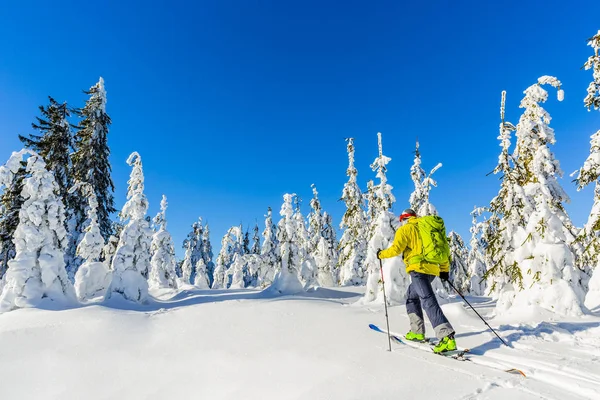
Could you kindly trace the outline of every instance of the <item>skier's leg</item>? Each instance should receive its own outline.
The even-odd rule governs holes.
[[[415,334],[424,336],[425,330],[423,316],[423,312],[418,292],[415,289],[415,284],[411,283],[408,288],[406,296],[406,305],[408,317],[410,322],[411,332]]]
[[[434,329],[437,338],[442,339],[447,336],[454,334],[454,330],[450,323],[449,323],[442,310],[433,291],[431,283],[436,276],[428,275],[412,271],[410,272],[413,289],[417,293],[420,298],[421,303]]]

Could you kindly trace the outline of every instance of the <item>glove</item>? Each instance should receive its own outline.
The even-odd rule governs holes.
[[[449,272],[445,272],[441,271],[440,272],[439,276],[442,281],[448,281],[449,279]]]
[[[380,259],[381,259],[380,254],[382,251],[380,248],[377,252],[377,258]]]

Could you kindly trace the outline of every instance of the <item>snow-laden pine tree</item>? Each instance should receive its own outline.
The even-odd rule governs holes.
[[[370,166],[373,172],[377,172],[375,176],[379,179],[379,183],[373,187],[375,196],[374,197],[372,206],[374,215],[378,216],[382,211],[391,211],[395,202],[395,198],[392,192],[393,187],[388,184],[386,175],[387,169],[387,165],[391,160],[391,158],[383,155],[382,146],[382,137],[380,131],[378,134],[378,147],[379,155]]]
[[[33,123],[32,127],[42,135],[30,134],[26,137],[19,134],[19,138],[26,147],[33,150],[44,159],[47,168],[54,176],[59,189],[59,195],[65,207],[66,213],[65,225],[67,229],[67,246],[65,250],[66,269],[69,277],[73,279],[77,268],[82,261],[75,256],[80,232],[77,228],[75,215],[79,215],[83,219],[85,215],[85,202],[78,201],[78,196],[68,193],[73,183],[72,166],[70,157],[73,141],[71,126],[67,120],[71,113],[67,103],[60,104],[50,96],[48,107],[40,106],[41,117],[36,117],[37,122]]]
[[[229,269],[232,266],[234,258],[236,254],[242,255],[242,244],[243,236],[241,226],[234,226],[229,229],[222,239],[221,244],[221,249],[217,257],[217,261],[214,273],[215,277],[212,287],[214,289],[228,288],[230,284],[231,275],[234,271]]]
[[[177,288],[177,277],[175,272],[176,262],[174,244],[171,235],[167,229],[166,209],[168,205],[166,196],[163,194],[160,206],[160,211],[155,217],[153,222],[159,229],[152,235],[151,252],[151,259],[150,263],[151,267],[149,278],[149,286],[153,288]]]
[[[327,287],[335,286],[337,281],[337,271],[336,267],[338,259],[336,233],[332,223],[332,217],[326,212],[324,212],[322,218],[324,224],[323,225],[322,234],[319,240],[314,256],[317,269],[317,281],[320,286]]]
[[[12,176],[11,182],[7,183],[0,197],[0,281],[8,269],[8,262],[13,259],[16,253],[15,245],[13,241],[14,234],[19,222],[19,213],[24,200],[21,194],[23,187],[26,174],[26,164],[22,162],[20,166],[13,166],[17,169],[15,173],[11,172]]]
[[[262,258],[259,254],[255,254],[251,253],[243,256],[243,262],[245,266],[246,273],[245,277],[246,277],[245,287],[251,287],[255,288],[265,286],[261,283],[260,276],[261,268],[263,267],[263,263]]]
[[[496,312],[501,313],[513,308],[521,308],[531,306],[538,306],[563,315],[582,315],[583,293],[579,271],[575,266],[575,257],[570,246],[575,239],[575,229],[562,203],[568,201],[568,197],[556,179],[562,175],[558,162],[552,153],[549,146],[555,143],[554,131],[549,125],[551,117],[540,105],[548,99],[548,92],[541,86],[547,84],[557,88],[559,101],[564,97],[559,82],[555,77],[545,76],[539,78],[537,83],[525,90],[525,95],[520,105],[524,110],[516,129],[517,140],[513,158],[516,165],[516,185],[525,194],[520,197],[524,200],[515,211],[526,220],[518,222],[514,233],[509,237],[515,250],[509,263],[516,266],[499,296]]]
[[[111,176],[111,166],[109,160],[110,150],[108,146],[107,137],[111,120],[106,111],[106,92],[103,78],[100,77],[99,81],[86,92],[89,97],[84,107],[76,112],[82,118],[78,125],[74,138],[74,151],[71,156],[73,168],[73,176],[76,180],[90,184],[93,188],[98,200],[98,219],[101,235],[107,240],[113,232],[110,214],[116,211],[114,207],[114,186]],[[77,227],[80,228],[83,221],[82,216],[78,216]]]
[[[454,231],[451,231],[448,236],[448,241],[450,249],[450,275],[449,279],[452,284],[461,294],[468,294],[470,289],[470,279],[468,263],[468,250],[461,236]]]
[[[209,281],[209,287],[212,287],[213,281],[213,277],[215,266],[213,260],[213,252],[211,243],[210,238],[210,230],[208,222],[203,228],[202,237],[202,243],[201,250],[202,258],[204,265],[206,269],[206,273]]]
[[[261,249],[261,266],[258,272],[258,281],[257,285],[261,287],[265,287],[271,284],[278,269],[280,264],[279,245],[276,233],[276,227],[272,219],[272,211],[271,207],[268,207],[268,211],[265,217],[265,228],[262,234],[263,238],[263,243]]]
[[[584,100],[585,105],[590,111],[592,107],[596,110],[600,109],[600,29],[597,34],[588,39],[588,45],[592,47],[594,51],[594,55],[589,57],[584,65],[584,69],[587,70],[592,69],[593,73],[593,80],[588,87],[588,93]]]
[[[392,186],[387,183],[387,165],[392,159],[383,154],[381,133],[378,133],[378,156],[371,165],[371,169],[376,173],[379,183],[373,187],[373,194],[370,207],[375,218],[371,224],[367,249],[366,265],[368,272],[367,286],[362,302],[371,302],[375,301],[383,303],[383,283],[385,287],[388,302],[402,302],[405,298],[406,290],[409,284],[405,270],[405,266],[401,256],[382,260],[377,259],[377,250],[389,248],[394,240],[395,232],[398,227],[396,218],[392,212],[392,207],[395,201],[395,197],[392,193]],[[381,267],[383,267],[383,282],[381,274]]]
[[[295,226],[295,236],[298,249],[298,256],[300,261],[299,272],[299,278],[305,289],[314,286],[316,283],[316,267],[314,258],[312,252],[310,251],[311,247],[310,241],[309,232],[306,226],[304,218],[301,212],[300,205],[301,201],[300,197],[296,195],[294,198],[294,210],[293,219]]]
[[[21,194],[24,200],[19,215],[19,223],[15,231],[13,240],[16,248],[16,254],[13,260],[9,261],[9,267],[4,279],[4,284],[0,298],[0,312],[26,307],[35,307],[44,298],[67,305],[76,302],[75,292],[65,270],[64,251],[67,244],[67,233],[65,227],[65,211],[60,194],[59,187],[52,173],[47,169],[42,157],[31,151],[23,150],[19,152],[13,152],[5,166],[0,167],[0,186],[9,186],[20,168],[24,155],[31,154],[27,160],[26,175]]]
[[[100,257],[105,243],[100,231],[99,223],[97,214],[98,206],[97,198],[94,190],[92,186],[86,183],[76,183],[72,190],[85,194],[88,202],[87,221],[82,225],[86,225],[83,236],[77,248],[77,254],[83,261],[75,275],[75,288],[78,298],[83,301],[90,300],[99,297],[103,299],[107,291],[111,281],[111,272],[104,263],[100,262]]]
[[[59,189],[59,194],[66,207],[71,199],[68,192],[73,183],[72,178],[70,156],[73,140],[70,125],[67,119],[70,115],[70,110],[67,103],[60,104],[50,96],[48,107],[40,106],[41,117],[36,117],[37,122],[32,124],[34,129],[41,132],[41,135],[31,134],[26,137],[19,134],[19,139],[23,142],[26,147],[33,150],[44,159],[47,168],[54,176]]]
[[[313,197],[310,202],[311,210],[307,217],[308,223],[308,252],[314,255],[323,233],[324,224],[323,213],[316,186],[312,184]]]
[[[594,267],[592,277],[588,284],[588,291],[585,298],[585,304],[589,309],[594,309],[600,306],[600,188],[600,130],[591,136],[590,147],[590,154],[578,172],[576,180],[578,191],[591,183],[595,183],[594,202],[588,219],[578,238],[584,245],[585,249],[581,267],[585,268]],[[597,34],[589,39],[589,44],[594,50],[594,55],[589,57],[584,66],[585,70],[593,69],[593,79],[588,88],[588,92],[583,104],[589,109],[600,110],[600,29]]]
[[[577,184],[578,191],[593,183],[595,184],[594,197],[594,202],[588,219],[582,230],[579,232],[578,241],[583,244],[585,250],[580,260],[580,267],[583,268],[596,266],[600,258],[600,160],[600,130],[591,136],[590,145],[590,154],[578,172],[575,180]]]
[[[121,221],[113,221],[112,225],[112,229],[113,233],[106,242],[106,243],[102,251],[102,258],[104,263],[108,269],[112,269],[112,260],[116,251],[119,242],[119,238],[124,227]]]
[[[141,156],[134,151],[127,160],[127,164],[131,166],[132,170],[128,184],[127,201],[120,214],[121,220],[127,222],[122,231],[119,239],[119,243],[112,261],[113,278],[106,298],[110,298],[117,294],[121,295],[124,299],[136,302],[145,302],[148,296],[148,284],[147,280],[150,263],[150,250],[152,239],[152,231],[145,217],[148,209],[148,202],[144,192],[144,179]]]
[[[249,233],[248,229],[247,229],[243,236],[242,253],[243,255],[248,254],[250,254],[250,240]]]
[[[366,269],[365,264],[366,252],[367,228],[364,206],[363,196],[357,182],[357,171],[354,165],[354,138],[347,138],[347,148],[349,164],[346,174],[350,178],[344,186],[341,200],[345,203],[346,209],[339,227],[343,230],[339,245],[339,255],[338,264],[340,285],[363,285],[366,281]]]
[[[519,225],[525,224],[525,218],[528,214],[523,213],[524,207],[529,207],[528,212],[533,212],[524,191],[517,183],[519,164],[514,162],[513,157],[510,153],[511,133],[517,129],[513,124],[505,120],[505,110],[506,92],[503,90],[501,98],[500,116],[501,120],[498,139],[502,150],[498,158],[498,163],[493,172],[500,175],[500,188],[498,194],[491,200],[490,205],[486,210],[491,215],[480,225],[481,240],[485,245],[484,261],[488,269],[484,276],[491,295],[495,300],[506,285],[510,283],[511,277],[516,277],[520,272],[518,265],[513,259],[515,249],[511,240]]]
[[[438,213],[435,207],[430,203],[429,198],[431,187],[437,187],[437,183],[431,176],[443,165],[439,162],[430,172],[427,176],[421,165],[421,156],[419,150],[419,143],[416,141],[416,146],[414,162],[411,168],[411,175],[415,188],[409,199],[410,204],[412,209],[416,212],[418,216],[437,215]]]
[[[244,255],[238,253],[234,255],[232,264],[230,268],[231,282],[230,289],[244,289],[246,284],[245,279],[245,274],[244,272],[245,268]]]
[[[196,266],[199,260],[203,258],[202,254],[203,238],[203,229],[202,220],[200,217],[199,220],[192,225],[192,230],[188,235],[184,242],[185,256],[182,266],[182,281],[188,284],[192,284],[195,280],[196,270]]]
[[[190,284],[191,282],[192,275],[195,275],[195,265],[192,261],[194,251],[194,247],[192,242],[188,238],[184,244],[185,253],[184,254],[184,258],[182,262],[181,268],[182,272],[182,281],[187,284]]]
[[[210,285],[208,273],[205,261],[201,257],[198,261],[196,265],[196,273],[194,283],[194,285],[200,289],[210,289]]]
[[[481,216],[485,209],[481,208],[476,208],[471,212],[472,218],[472,225],[470,229],[471,234],[470,247],[467,260],[468,268],[468,274],[470,278],[469,288],[468,292],[473,295],[478,296],[485,296],[487,286],[484,278],[487,271],[486,267],[484,254],[485,246],[482,240],[482,231],[486,226],[485,222],[480,222],[476,219]]]
[[[253,229],[252,248],[251,246],[250,252],[251,254],[255,254],[259,255],[261,250],[260,243],[260,239],[259,228],[258,224],[255,224],[255,226]]]
[[[366,206],[366,218],[367,224],[369,228],[368,231],[371,232],[372,230],[372,226],[377,218],[375,200],[376,198],[374,181],[370,179],[367,183],[367,191],[363,194],[363,198]]]
[[[281,218],[277,227],[277,238],[279,245],[280,260],[281,264],[279,269],[274,278],[271,288],[275,292],[283,294],[291,294],[303,291],[303,287],[298,277],[300,265],[300,261],[297,234],[297,225],[294,220],[293,216],[294,212],[292,204],[293,198],[296,194],[284,194],[284,202],[280,212]]]

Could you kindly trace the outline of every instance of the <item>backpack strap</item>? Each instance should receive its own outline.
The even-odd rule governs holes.
[[[418,225],[419,221],[419,217],[415,217],[415,223],[414,221],[415,228],[417,231],[417,233],[421,240],[421,253],[412,257],[408,260],[408,264],[410,265],[419,264],[423,261],[424,257],[423,258],[424,250],[424,243]]]

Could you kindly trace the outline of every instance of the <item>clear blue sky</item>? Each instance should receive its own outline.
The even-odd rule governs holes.
[[[358,177],[362,188],[375,176],[368,166],[377,155],[377,131],[383,132],[384,153],[392,158],[388,176],[398,200],[395,211],[405,208],[413,186],[408,173],[412,163],[415,138],[419,137],[425,170],[442,161],[431,199],[447,222],[447,227],[468,236],[472,206],[488,204],[499,188],[496,176],[485,176],[497,163],[500,92],[508,91],[507,119],[517,123],[522,92],[541,75],[556,75],[564,84],[565,102],[556,102],[555,90],[546,106],[552,117],[558,143],[552,148],[566,173],[562,183],[573,199],[567,209],[577,225],[584,224],[592,204],[593,188],[577,193],[568,175],[580,166],[589,153],[589,136],[600,128],[600,112],[587,113],[582,104],[592,72],[579,69],[592,52],[585,40],[600,30],[600,1],[417,2],[387,1],[368,2],[348,1],[231,1],[3,2],[0,6],[0,160],[6,160],[12,151],[21,148],[17,135],[31,132],[31,124],[48,95],[77,107],[87,99],[83,92],[104,76],[108,93],[108,111],[114,121],[109,135],[117,209],[124,205],[129,168],[124,161],[133,150],[142,154],[151,215],[156,214],[162,193],[169,199],[168,221],[178,249],[198,215],[210,222],[215,253],[220,247],[220,239],[230,225],[260,223],[261,232],[268,205],[278,214],[284,192],[296,192],[304,198],[303,211],[308,213],[312,182],[318,186],[324,208],[339,222],[345,207],[338,200],[347,177],[346,137],[355,137]]]

